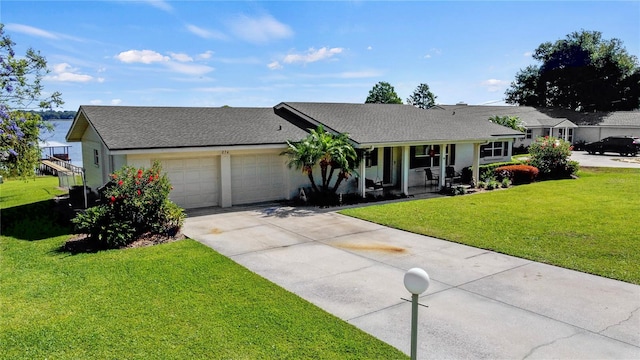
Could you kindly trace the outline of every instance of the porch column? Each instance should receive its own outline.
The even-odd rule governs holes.
[[[221,152],[220,163],[220,173],[221,177],[220,184],[220,206],[224,208],[225,207],[231,207],[232,205],[231,175],[231,164],[230,155],[229,151],[225,150]]]
[[[401,167],[402,171],[401,182],[401,190],[404,195],[408,195],[409,193],[408,189],[409,185],[409,178],[410,156],[410,147],[405,145],[402,149],[402,158]]]
[[[439,179],[440,183],[439,185],[439,189],[441,189],[445,187],[446,177],[446,165],[447,167],[446,157],[448,145],[444,144],[440,146],[440,172]]]
[[[473,143],[473,157],[472,174],[472,178],[475,183],[474,186],[477,187],[477,184],[479,180],[479,168],[480,148],[481,144],[477,143]]]
[[[364,156],[363,156],[361,161],[359,165],[358,189],[360,190],[360,194],[362,198],[366,198],[365,178],[366,174],[365,173],[366,165],[365,167],[366,160]]]

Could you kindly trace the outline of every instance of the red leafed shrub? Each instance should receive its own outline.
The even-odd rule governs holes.
[[[107,247],[116,248],[126,245],[134,241],[140,236],[147,233],[173,236],[178,232],[183,223],[185,216],[183,209],[168,199],[172,187],[166,174],[162,174],[161,164],[156,161],[150,169],[136,169],[129,166],[125,166],[111,175],[111,186],[107,186],[104,195],[106,202],[95,207],[87,209],[84,213],[80,213],[72,220],[78,232],[88,234],[92,240]]]
[[[525,184],[533,182],[537,177],[539,173],[539,169],[533,166],[527,165],[508,165],[506,166],[502,166],[495,169],[495,173],[499,180],[506,178],[510,179],[513,184]]]

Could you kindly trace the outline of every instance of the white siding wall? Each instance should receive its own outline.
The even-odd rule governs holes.
[[[100,139],[92,127],[88,127],[82,138],[82,156],[87,186],[94,190],[105,183],[109,174],[107,149],[103,145]],[[97,165],[95,164],[94,157],[94,151],[98,150],[99,160]]]
[[[640,137],[640,128],[634,128],[612,127],[590,126],[581,126],[574,130],[574,141],[584,141],[589,142],[598,141],[605,137],[612,136],[628,135],[629,136],[636,136]]]
[[[127,164],[131,166],[149,168],[155,160],[159,160],[174,189],[169,196],[172,201],[185,208],[193,208],[219,205],[220,193],[220,157],[211,152],[202,152],[180,153],[163,152],[163,153],[132,155],[127,156]]]

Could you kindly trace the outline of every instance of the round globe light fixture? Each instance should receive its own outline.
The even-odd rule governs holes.
[[[405,287],[410,293],[418,295],[426,291],[430,284],[430,279],[426,271],[420,268],[412,268],[405,273],[404,279],[404,283]]]

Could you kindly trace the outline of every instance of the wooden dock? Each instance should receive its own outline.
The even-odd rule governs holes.
[[[38,168],[38,173],[42,175],[51,175],[59,177],[59,187],[71,188],[70,187],[78,184],[79,179],[81,184],[84,179],[83,168],[71,164],[70,162],[49,156],[45,159],[42,159]]]
[[[63,166],[57,164],[49,160],[41,160],[41,169],[45,172],[55,176],[58,176],[59,173],[62,173],[66,175],[70,175],[74,172],[73,171]],[[43,167],[46,169],[42,169]]]

